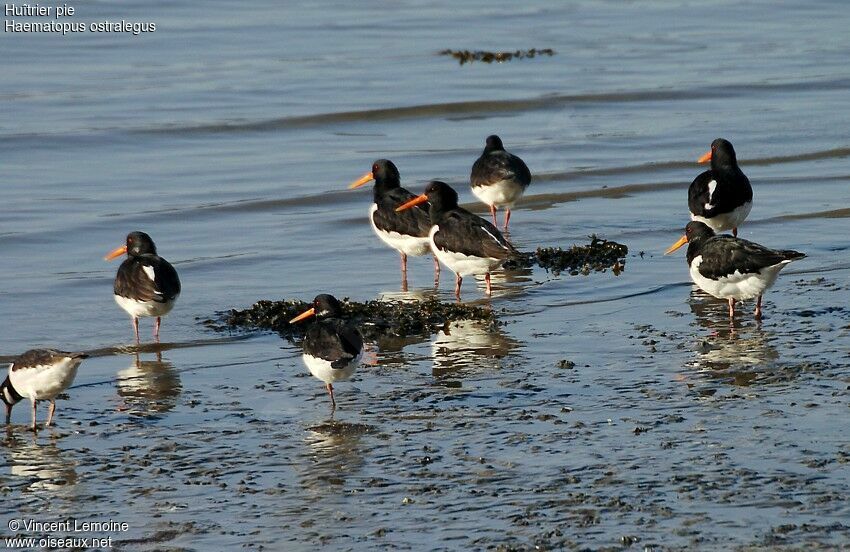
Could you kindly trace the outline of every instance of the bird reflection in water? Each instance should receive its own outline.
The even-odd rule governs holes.
[[[368,452],[362,441],[364,436],[376,432],[373,427],[365,424],[351,423],[337,421],[332,418],[324,422],[307,428],[305,439],[307,462],[299,463],[303,487],[326,493],[329,485],[344,485],[346,477],[353,475],[365,465]]]
[[[182,390],[180,379],[171,362],[162,359],[161,352],[157,351],[155,360],[141,360],[138,352],[134,356],[130,367],[118,372],[117,387],[118,394],[123,400],[123,409],[128,411],[132,415],[146,416],[164,413],[173,409]]]
[[[54,434],[42,439],[37,439],[31,435],[18,436],[8,427],[3,444],[4,455],[12,478],[10,487],[19,488],[15,483],[19,482],[23,485],[22,490],[32,492],[49,492],[48,498],[64,493],[70,493],[77,481],[77,474],[75,470],[74,454],[64,450],[57,445],[61,437]]]
[[[709,374],[712,379],[721,379],[735,385],[748,385],[765,374],[769,374],[779,364],[780,354],[772,344],[776,338],[772,333],[763,329],[760,323],[753,321],[744,322],[737,319],[731,327],[728,320],[727,304],[695,289],[691,293],[689,304],[699,326],[712,330],[712,334],[701,341],[697,346],[693,365],[703,371]]]
[[[470,369],[497,369],[502,359],[520,346],[519,342],[504,333],[491,322],[476,320],[461,320],[448,323],[437,335],[432,347],[434,362],[433,375],[438,378],[450,375],[457,376]]]

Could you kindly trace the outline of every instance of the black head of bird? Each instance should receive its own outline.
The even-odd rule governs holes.
[[[684,235],[665,252],[665,255],[672,253],[687,243],[694,243],[715,236],[714,232],[710,227],[703,223],[698,221],[691,221],[686,225]]]
[[[495,151],[504,151],[504,147],[502,142],[499,136],[495,135],[491,135],[486,138],[485,145],[484,154],[489,153]]]
[[[349,189],[354,189],[374,180],[376,184],[376,188],[389,189],[400,187],[400,175],[398,170],[392,161],[385,159],[379,159],[373,162],[371,170],[349,185]]]
[[[712,169],[716,170],[723,167],[732,168],[737,166],[737,162],[735,150],[730,142],[722,138],[716,138],[711,145],[711,149],[698,159],[698,163],[711,162]]]
[[[303,312],[294,318],[290,320],[290,324],[315,316],[319,319],[328,318],[338,318],[342,316],[342,307],[339,301],[333,296],[329,294],[319,294],[314,299],[311,308]]]
[[[434,214],[444,212],[458,207],[458,196],[456,191],[447,184],[441,181],[431,181],[426,188],[424,193],[396,208],[396,211],[401,211],[407,209],[425,202],[429,202],[431,207],[432,219]]]
[[[105,256],[105,260],[111,260],[126,253],[130,257],[148,254],[156,255],[156,247],[153,241],[149,235],[140,231],[135,231],[128,234],[126,238],[125,245],[118,247]]]

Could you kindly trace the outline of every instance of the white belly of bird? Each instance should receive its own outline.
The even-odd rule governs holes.
[[[433,237],[440,228],[437,226],[433,226],[429,235],[431,247],[438,260],[456,274],[461,276],[485,274],[493,271],[500,267],[503,262],[502,260],[488,257],[481,257],[466,255],[462,253],[441,250],[437,248],[433,241]]]
[[[525,189],[514,180],[502,180],[489,185],[477,186],[473,186],[471,189],[474,195],[480,200],[487,205],[492,205],[496,207],[505,207],[512,208],[517,201],[521,198]]]
[[[369,214],[370,223],[377,236],[385,243],[398,251],[411,256],[419,256],[427,254],[430,250],[430,242],[428,237],[418,237],[405,235],[397,232],[381,230],[374,224],[374,214],[377,210],[377,205],[373,204]]]
[[[160,317],[170,312],[175,304],[177,297],[172,300],[164,302],[148,301],[140,301],[124,297],[118,295],[114,295],[115,300],[120,307],[133,317]]]
[[[56,364],[41,365],[10,371],[9,375],[12,386],[24,397],[34,400],[49,400],[54,398],[72,384],[82,359],[64,358]]]
[[[351,378],[359,365],[363,355],[362,348],[358,355],[342,368],[333,368],[330,361],[309,355],[305,353],[302,356],[303,361],[312,375],[318,379],[326,383],[331,383],[346,380]]]
[[[751,273],[743,274],[737,271],[730,275],[715,280],[707,278],[699,273],[698,268],[702,261],[702,255],[695,257],[690,267],[690,274],[693,281],[699,288],[717,298],[743,300],[758,297],[773,285],[779,273],[790,261],[782,261],[781,263],[764,268],[757,273]]]
[[[691,213],[691,220],[701,222],[707,225],[717,233],[741,226],[750,212],[752,207],[752,202],[747,202],[729,213],[717,215],[716,217],[707,218]]]

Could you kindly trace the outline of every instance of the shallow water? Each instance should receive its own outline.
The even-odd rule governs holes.
[[[147,36],[100,35],[58,36],[1,33],[0,177],[3,183],[0,361],[37,345],[92,352],[58,410],[56,428],[31,436],[27,405],[17,406],[1,451],[5,518],[126,520],[129,531],[110,533],[117,549],[337,548],[443,549],[528,548],[774,549],[783,546],[838,548],[850,544],[847,397],[850,371],[849,147],[847,8],[839,0],[806,3],[586,2],[557,6],[430,3],[386,9],[381,3],[253,4],[90,4],[78,6],[78,20],[156,20],[158,32]],[[493,306],[506,323],[496,334],[467,323],[430,338],[372,344],[374,362],[337,387],[338,409],[332,417],[321,383],[307,374],[297,348],[273,335],[217,335],[199,322],[224,309],[246,307],[259,298],[310,298],[322,290],[359,300],[433,294],[430,259],[410,259],[410,292],[401,294],[397,256],[374,238],[365,219],[372,194],[344,189],[378,157],[392,158],[413,190],[438,177],[458,186],[463,201],[483,213],[464,184],[486,136],[495,132],[530,165],[536,179],[512,219],[512,240],[522,249],[583,243],[591,233],[629,245],[626,271],[573,277],[536,270],[497,274],[492,302],[467,280],[463,299]],[[686,188],[701,168],[694,161],[718,135],[731,139],[754,188],[755,206],[740,235],[767,245],[804,251],[809,257],[788,267],[765,298],[766,319],[757,325],[745,303],[740,323],[730,329],[723,304],[691,290],[683,255],[661,256],[686,221]],[[110,295],[116,268],[101,258],[135,229],[146,230],[179,272],[185,289],[174,312],[164,320],[162,346],[131,347],[131,326]],[[463,66],[436,53],[445,48],[510,50],[555,48],[555,57]],[[439,297],[452,301],[452,278],[444,273]]]

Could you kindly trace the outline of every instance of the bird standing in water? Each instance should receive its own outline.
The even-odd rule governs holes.
[[[473,164],[470,177],[471,189],[474,195],[489,207],[494,226],[497,226],[496,209],[501,206],[505,206],[504,230],[508,229],[512,206],[521,198],[531,181],[531,174],[525,162],[517,156],[506,151],[500,138],[496,134],[487,137],[484,149],[480,157]]]
[[[757,298],[755,318],[762,319],[762,294],[773,285],[780,271],[791,262],[805,257],[805,254],[791,250],[773,250],[753,242],[726,235],[716,235],[712,229],[702,222],[692,221],[685,228],[685,233],[682,238],[670,247],[664,254],[671,253],[687,243],[687,261],[692,280],[699,288],[715,297],[728,300],[730,321],[734,318],[736,300]]]
[[[440,181],[431,181],[423,194],[398,207],[397,210],[402,211],[426,202],[430,203],[430,214],[432,225],[429,234],[432,250],[439,260],[456,274],[455,294],[459,301],[463,275],[485,274],[486,293],[489,297],[492,293],[490,273],[499,267],[507,260],[516,256],[518,252],[490,222],[458,206],[458,196],[454,189]]]
[[[744,222],[752,207],[753,194],[750,182],[738,166],[735,152],[731,143],[719,137],[712,142],[710,151],[703,155],[697,162],[702,163],[710,161],[711,169],[699,174],[690,185],[688,195],[688,202],[691,220],[702,222],[718,233],[731,229],[733,236],[737,237],[737,228]]]
[[[119,267],[114,282],[114,297],[119,306],[131,316],[136,340],[139,344],[139,317],[156,317],[154,336],[158,342],[161,317],[171,311],[181,291],[180,280],[174,267],[164,259],[158,256],[155,244],[148,234],[136,230],[127,235],[125,245],[117,248],[104,257],[108,261],[125,254],[128,256]]]
[[[346,380],[352,377],[362,358],[364,350],[362,336],[357,327],[342,319],[342,308],[339,301],[333,296],[326,293],[315,296],[312,307],[291,320],[290,325],[316,315],[317,321],[307,331],[303,341],[303,361],[312,375],[326,384],[326,388],[332,402],[332,408],[336,409],[333,382]]]

